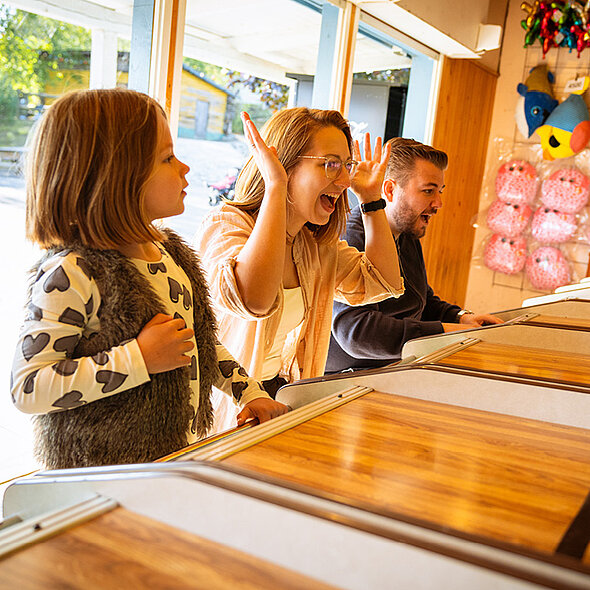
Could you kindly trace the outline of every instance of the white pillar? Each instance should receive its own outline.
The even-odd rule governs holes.
[[[92,38],[89,88],[111,88],[116,86],[117,76],[117,34],[103,29],[92,28]]]

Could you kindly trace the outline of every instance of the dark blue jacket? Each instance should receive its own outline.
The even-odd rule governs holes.
[[[442,322],[457,322],[457,315],[461,308],[441,300],[428,285],[424,260],[419,240],[403,233],[396,241],[406,291],[400,298],[390,298],[377,304],[352,307],[338,302],[334,303],[332,334],[326,368],[326,372],[337,372],[349,368],[358,369],[380,367],[399,360],[404,343],[414,338],[443,333]],[[356,206],[348,219],[345,238],[348,243],[360,250],[365,250],[365,236],[360,209]]]

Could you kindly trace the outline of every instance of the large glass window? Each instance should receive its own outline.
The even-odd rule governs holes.
[[[385,141],[393,137],[402,135],[408,84],[412,60],[409,55],[389,37],[370,27],[361,23],[357,35],[353,67],[353,82],[348,116],[355,136],[359,136],[368,131],[373,136],[381,136]]]
[[[27,136],[31,128],[55,99],[69,90],[92,87],[109,87],[127,84],[131,27],[131,4],[108,0],[109,5],[81,0],[70,0],[48,6],[43,15],[21,9],[28,7],[27,1],[19,1],[19,7],[0,3],[0,229],[5,245],[0,268],[3,278],[0,294],[0,319],[3,329],[3,337],[0,341],[0,381],[3,385],[0,398],[0,482],[36,468],[32,455],[30,419],[13,407],[8,391],[10,371],[15,344],[22,317],[27,270],[40,255],[39,250],[25,240],[24,220],[25,214],[25,190],[20,165]],[[43,3],[31,2],[30,11],[44,9]]]
[[[240,111],[246,110],[260,128],[275,111],[295,103],[311,106],[311,92],[297,100],[298,89],[296,76],[313,76],[316,70],[322,22],[321,2],[293,0],[225,0],[221,4],[200,0],[188,0],[187,5],[176,151],[181,159],[191,167],[184,214],[166,222],[189,240],[193,238],[204,215],[223,198],[232,198],[235,179],[247,157],[248,151],[243,139]]]

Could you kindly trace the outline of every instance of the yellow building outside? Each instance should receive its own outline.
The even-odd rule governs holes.
[[[219,139],[231,131],[231,113],[228,113],[228,99],[233,98],[233,94],[188,66],[183,66],[181,78],[181,92],[179,112],[179,123],[178,134],[182,137],[208,139],[212,140]],[[51,72],[45,87],[45,104],[49,105],[59,96],[68,91],[89,88],[89,56],[86,61],[82,56],[79,66],[74,69],[62,69]],[[120,87],[127,87],[128,77],[128,72],[118,70],[116,84]]]
[[[198,72],[187,66],[183,66],[181,81],[181,91],[179,113],[179,136],[186,137],[195,137],[211,139],[219,139],[231,129],[231,118],[227,118],[228,110],[228,98],[234,96],[217,84],[207,79]]]

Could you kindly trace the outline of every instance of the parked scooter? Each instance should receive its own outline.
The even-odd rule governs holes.
[[[230,168],[227,172],[224,178],[216,182],[210,183],[206,183],[209,191],[209,202],[210,206],[214,206],[222,202],[223,199],[228,200],[233,200],[235,191],[235,185],[240,169],[238,168]]]

